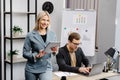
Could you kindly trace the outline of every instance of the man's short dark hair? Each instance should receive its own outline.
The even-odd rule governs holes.
[[[73,32],[69,35],[68,40],[70,40],[72,43],[73,39],[80,40],[80,34],[75,32]]]

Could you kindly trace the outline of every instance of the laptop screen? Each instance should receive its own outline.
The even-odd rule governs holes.
[[[93,64],[92,67],[91,72],[89,73],[89,77],[90,76],[102,73],[104,66],[104,64],[102,63],[96,63],[98,64]]]
[[[86,76],[90,76],[102,73],[102,72],[104,68],[104,64],[102,63],[98,63],[96,64],[92,64],[92,68],[89,74],[87,73],[82,73],[84,72],[80,73]]]

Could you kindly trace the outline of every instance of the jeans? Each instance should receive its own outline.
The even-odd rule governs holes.
[[[42,73],[33,73],[26,71],[25,72],[25,80],[52,80],[52,70],[46,70],[46,72]]]

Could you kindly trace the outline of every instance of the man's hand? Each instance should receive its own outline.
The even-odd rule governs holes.
[[[92,68],[92,67],[86,67],[89,71],[90,73]]]
[[[79,70],[79,72],[88,73],[88,75],[91,69],[91,67],[80,67]]]

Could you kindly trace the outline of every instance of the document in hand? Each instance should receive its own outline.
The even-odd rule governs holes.
[[[60,46],[60,42],[49,42],[44,51],[47,53],[51,52],[51,48],[54,47],[59,47]]]

